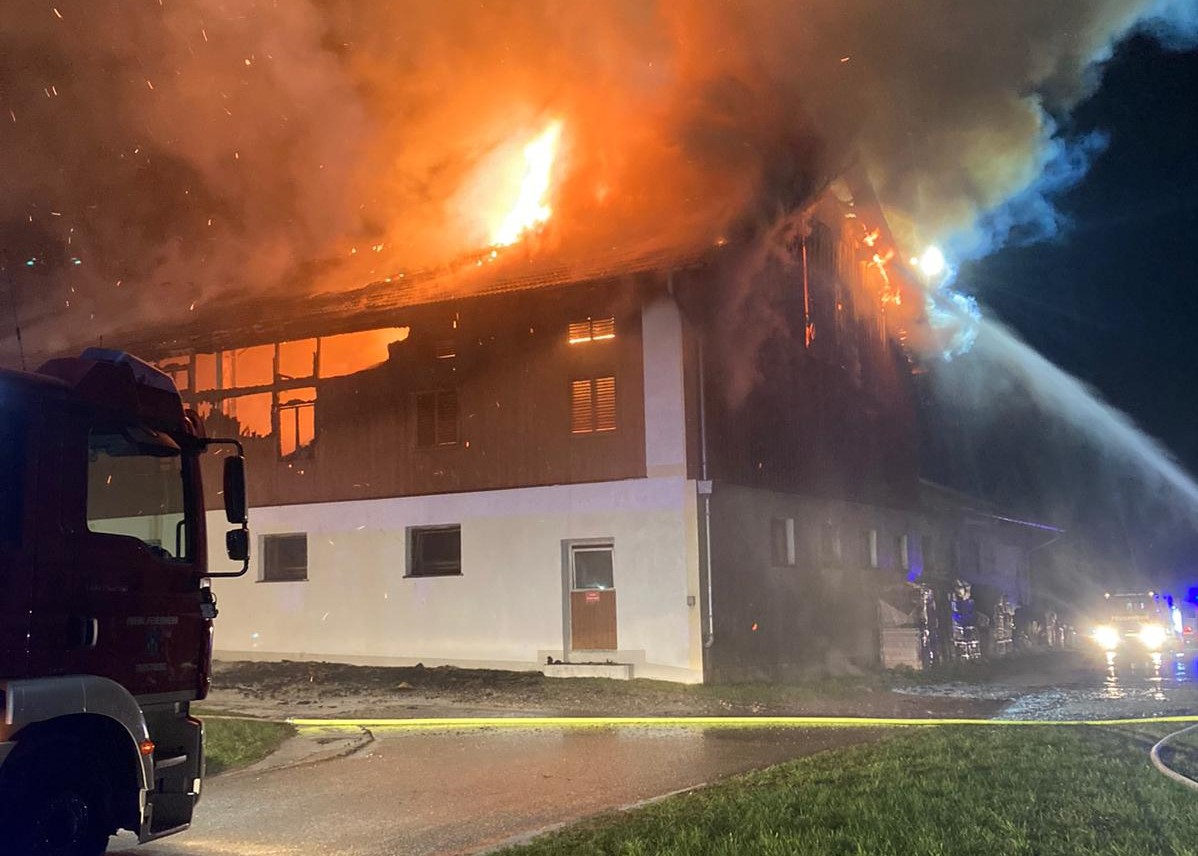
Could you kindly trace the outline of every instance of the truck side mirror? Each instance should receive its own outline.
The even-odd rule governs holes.
[[[245,458],[240,455],[225,457],[223,475],[223,490],[225,510],[227,521],[232,524],[244,525],[248,522],[245,471]]]
[[[226,532],[226,546],[228,557],[231,561],[248,562],[250,551],[250,544],[249,531],[244,528],[230,530]]]

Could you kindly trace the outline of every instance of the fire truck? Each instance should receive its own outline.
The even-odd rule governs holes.
[[[246,573],[249,549],[243,453],[237,440],[207,439],[198,415],[185,409],[173,380],[152,366],[123,352],[91,348],[77,358],[52,359],[34,373],[0,370],[0,711],[0,853],[9,856],[91,856],[105,852],[110,834],[129,829],[143,842],[186,829],[200,795],[204,771],[202,723],[190,714],[190,705],[209,690],[213,623],[217,610],[209,579]],[[209,571],[200,459],[215,446],[222,457],[227,556],[242,567],[218,574]]]

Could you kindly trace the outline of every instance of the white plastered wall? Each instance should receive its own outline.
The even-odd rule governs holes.
[[[698,644],[698,582],[693,483],[680,476],[431,496],[257,508],[251,514],[254,555],[245,578],[214,581],[220,609],[216,627],[216,653],[220,658],[319,659],[366,663],[415,663],[528,669],[564,652],[562,540],[613,538],[620,658],[636,664],[636,675],[687,681],[702,680],[701,649]],[[406,534],[408,527],[459,523],[462,529],[462,576],[434,578],[406,578]],[[260,582],[261,535],[294,532],[308,534],[308,580],[303,582]],[[223,514],[209,514],[210,555],[223,556]]]

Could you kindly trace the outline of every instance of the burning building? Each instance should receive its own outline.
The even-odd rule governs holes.
[[[120,343],[156,359],[215,434],[240,436],[246,447],[257,544],[249,576],[215,583],[223,611],[216,651],[226,658],[298,658],[530,668],[547,662],[600,663],[622,673],[692,682],[921,661],[935,640],[892,633],[879,610],[896,589],[916,591],[933,542],[952,544],[956,534],[921,503],[911,363],[902,344],[919,313],[899,310],[915,293],[881,251],[893,243],[875,202],[838,180],[763,237],[722,240],[701,250],[600,257],[564,268],[527,255],[493,273],[500,251],[494,248],[449,269],[399,274],[354,291],[257,302]],[[920,619],[908,610],[898,626],[918,629]]]
[[[893,4],[615,2],[594,6],[524,2],[214,4],[197,0],[139,8],[134,25],[103,3],[62,4],[22,23],[1,66],[24,84],[8,93],[0,263],[16,336],[0,341],[5,357],[57,352],[97,343],[138,351],[171,373],[214,434],[238,433],[248,448],[257,545],[250,577],[217,584],[223,601],[218,647],[226,655],[531,665],[548,659],[618,661],[642,674],[692,680],[874,663],[922,619],[904,606],[935,543],[942,600],[963,562],[962,516],[928,514],[919,480],[911,354],[928,348],[925,294],[898,250],[965,231],[1020,192],[1032,193],[1057,140],[1052,119],[1087,93],[1089,62],[1136,18],[1101,6],[1012,15],[980,9],[933,16]],[[869,187],[882,193],[897,240]]]

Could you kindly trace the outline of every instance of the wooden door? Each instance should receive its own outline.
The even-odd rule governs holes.
[[[571,650],[617,650],[616,594],[614,590],[576,590],[571,592]]]
[[[576,544],[571,546],[570,558],[571,566],[570,616],[571,637],[570,648],[576,651],[615,651],[617,647],[617,599],[614,585],[613,546],[610,542]]]

